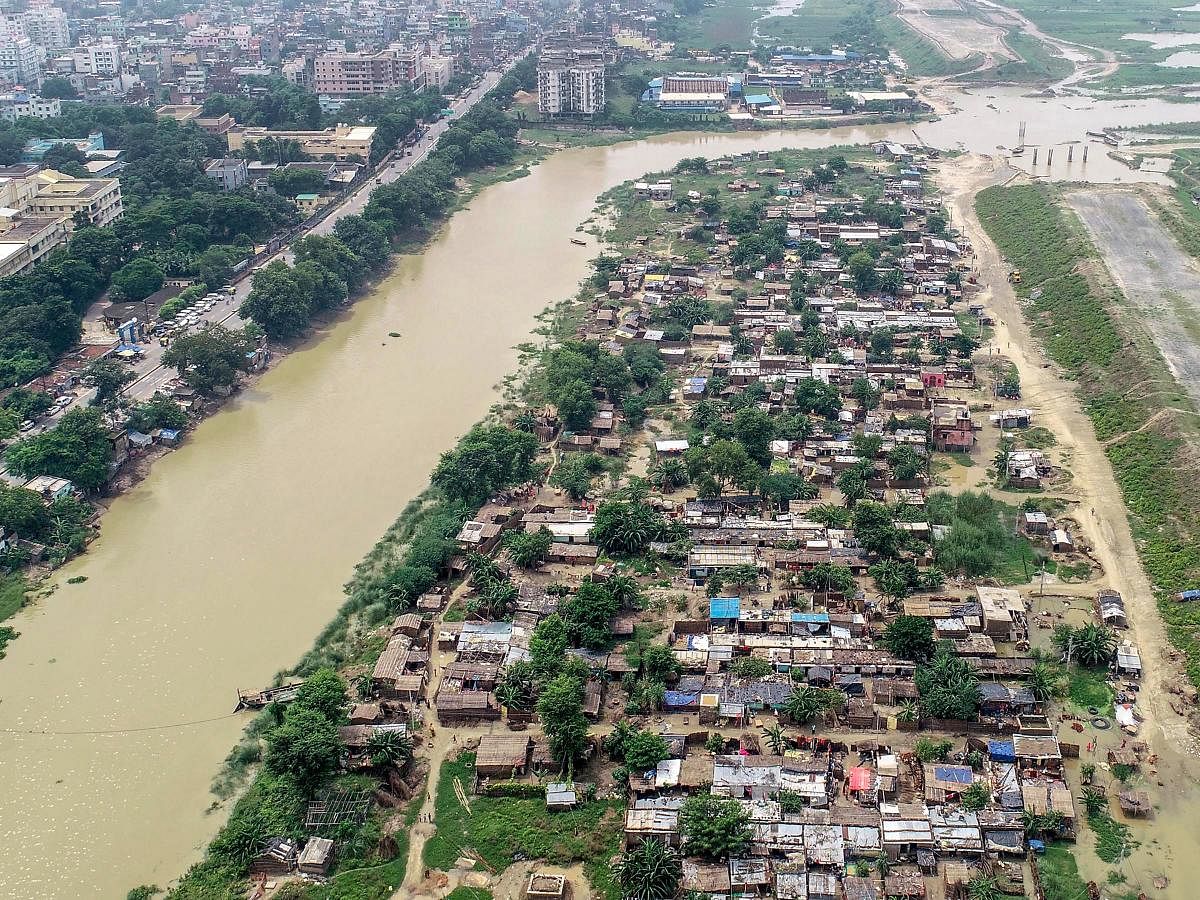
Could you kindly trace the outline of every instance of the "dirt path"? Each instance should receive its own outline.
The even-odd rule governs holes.
[[[965,230],[975,250],[983,289],[977,299],[993,311],[996,321],[992,346],[1011,359],[1020,372],[1024,402],[1036,410],[1041,422],[1056,434],[1059,449],[1072,455],[1072,491],[1078,498],[1077,521],[1105,574],[1102,580],[1122,593],[1129,612],[1129,638],[1136,643],[1147,666],[1138,707],[1145,720],[1142,736],[1160,757],[1156,783],[1167,788],[1156,793],[1156,818],[1147,825],[1135,824],[1135,833],[1143,845],[1126,864],[1123,870],[1148,888],[1153,876],[1169,872],[1172,885],[1162,897],[1191,897],[1184,885],[1200,883],[1200,848],[1194,826],[1200,756],[1186,720],[1168,705],[1168,685],[1186,680],[1157,611],[1151,584],[1138,559],[1123,500],[1102,447],[1069,382],[1062,378],[1044,355],[1030,331],[1012,287],[1006,282],[1007,267],[980,224],[974,210],[974,195],[985,187],[1013,179],[1013,169],[990,158],[969,154],[944,167],[938,177],[957,222]],[[1087,877],[1103,877],[1105,868],[1086,852],[1080,859]],[[1081,850],[1092,842],[1079,841]]]

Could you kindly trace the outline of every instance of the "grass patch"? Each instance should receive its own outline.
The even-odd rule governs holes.
[[[16,574],[5,575],[0,582],[0,621],[8,620],[25,605],[28,586],[23,576]]]
[[[1106,680],[1104,670],[1083,668],[1078,666],[1071,666],[1068,672],[1068,682],[1067,697],[1073,704],[1083,709],[1090,707],[1098,708],[1106,715],[1110,712],[1114,697],[1114,692]]]
[[[484,889],[464,886],[461,886],[454,889],[450,894],[446,895],[445,900],[493,900],[494,896],[491,892]]]
[[[1005,38],[1005,44],[1019,56],[1019,60],[1005,60],[990,68],[964,76],[964,81],[1035,83],[1047,82],[1065,77],[1073,72],[1073,65],[1069,60],[1057,55],[1040,40],[1017,29],[1010,29]]]
[[[748,49],[752,44],[754,23],[769,5],[760,0],[716,0],[716,2],[705,6],[697,13],[679,20],[674,37],[676,44],[684,48],[709,50],[720,45],[728,45],[736,49]]]
[[[473,779],[474,754],[468,753],[444,762],[439,774],[435,813],[436,831],[423,848],[423,861],[427,867],[448,871],[465,850],[472,850],[495,872],[502,872],[519,856],[528,859],[541,859],[558,866],[582,861],[593,888],[619,900],[609,863],[619,851],[623,824],[623,803],[612,801],[588,803],[568,812],[550,813],[542,799],[472,797],[470,814],[458,801],[454,789],[455,776],[468,788]]]
[[[1076,900],[1087,895],[1087,886],[1079,873],[1076,861],[1068,845],[1063,842],[1056,842],[1047,846],[1045,854],[1037,859],[1046,900]]]
[[[1019,432],[1020,443],[1025,447],[1044,450],[1056,445],[1057,439],[1053,432],[1042,426],[1033,426]]]
[[[397,834],[399,856],[394,859],[377,866],[335,873],[326,884],[310,886],[303,896],[305,900],[386,900],[402,885],[406,873],[407,851],[407,833]]]
[[[1123,495],[1139,556],[1156,589],[1159,611],[1172,641],[1187,657],[1187,673],[1194,684],[1200,685],[1200,607],[1172,602],[1171,594],[1200,583],[1200,461],[1192,448],[1200,445],[1200,429],[1191,413],[1175,411],[1188,403],[1149,336],[1125,306],[1125,299],[1095,260],[1096,253],[1075,217],[1062,210],[1053,187],[1042,185],[987,188],[976,197],[981,223],[1011,263],[1025,275],[1017,292],[1028,301],[1027,312],[1034,332],[1054,359],[1077,384],[1077,392],[1100,440],[1106,442],[1105,451]],[[1035,289],[1041,292],[1035,301],[1030,296]]]
[[[1095,852],[1102,861],[1109,863],[1115,863],[1129,856],[1140,843],[1130,838],[1130,830],[1128,826],[1115,820],[1104,810],[1087,818],[1088,824],[1095,837]]]

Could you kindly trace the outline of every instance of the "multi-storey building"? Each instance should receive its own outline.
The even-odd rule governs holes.
[[[56,98],[43,98],[23,93],[0,94],[0,120],[14,122],[19,118],[32,118],[47,119],[61,117],[61,101]]]
[[[28,88],[38,88],[41,82],[44,54],[28,37],[12,37],[11,32],[9,37],[0,38],[0,80],[13,85],[21,85]]]
[[[424,86],[424,70],[421,64],[423,55],[420,51],[393,46],[376,53],[338,52],[321,54],[315,58],[313,86],[316,94],[330,96],[354,96],[386,93],[405,86],[420,91]]]
[[[37,173],[39,188],[32,205],[33,214],[41,216],[64,216],[73,222],[76,214],[81,214],[90,225],[105,226],[123,216],[122,196],[119,181],[115,179],[76,179],[51,169],[45,169]]]
[[[20,20],[29,39],[35,44],[49,51],[65,49],[71,47],[71,37],[68,19],[64,11],[44,2],[33,6],[21,16]]]
[[[0,211],[0,279],[20,274],[31,268],[55,248],[66,241],[70,231],[70,221],[64,216],[40,216],[21,213],[12,208],[2,207]]]
[[[572,49],[544,50],[538,63],[539,112],[548,117],[593,117],[602,111],[606,102],[605,82],[606,68],[603,52]]]

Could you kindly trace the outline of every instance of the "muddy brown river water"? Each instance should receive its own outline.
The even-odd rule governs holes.
[[[89,554],[62,570],[57,593],[13,622],[20,633],[0,668],[0,898],[118,898],[138,883],[167,884],[195,860],[226,814],[211,807],[210,781],[247,719],[229,716],[237,688],[258,688],[299,657],[340,605],[342,582],[407,501],[422,489],[438,456],[497,400],[496,385],[517,366],[516,345],[528,340],[539,310],[574,292],[595,250],[567,242],[604,189],[687,157],[786,147],[914,140],[909,125],[862,128],[701,136],[690,134],[555,154],[524,178],[490,187],[457,214],[423,255],[401,260],[393,273],[318,340],[287,358],[221,412],[200,425],[183,448],[157,462],[150,477],[113,505]],[[961,110],[916,129],[932,145],[991,153],[1016,142],[1018,121],[1027,121],[1030,145],[1083,141],[1086,129],[1200,118],[1200,108],[1155,102],[1099,103],[1075,97],[1044,100],[996,90],[952,97]],[[1109,182],[1137,177],[1093,143],[1088,164],[1056,155],[1053,178]]]

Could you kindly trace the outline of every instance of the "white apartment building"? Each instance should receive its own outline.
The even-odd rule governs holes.
[[[43,98],[22,93],[0,94],[0,121],[14,122],[19,118],[30,118],[47,119],[61,117],[61,101],[56,98]]]
[[[592,117],[602,111],[606,102],[605,80],[606,68],[603,55],[593,51],[559,50],[542,52],[538,70],[539,110],[546,117]]]
[[[29,39],[35,44],[49,51],[67,49],[72,45],[68,19],[64,11],[44,3],[32,7],[20,16],[20,20]]]
[[[63,216],[72,221],[75,214],[83,214],[90,224],[98,226],[108,225],[123,216],[123,205],[120,185],[118,179],[76,179],[51,169],[43,169],[36,174],[40,188],[33,200],[32,213],[41,216]]]
[[[43,68],[44,52],[27,37],[14,38],[10,35],[0,38],[0,80],[12,85],[21,85],[28,88],[36,88],[40,86]]]

